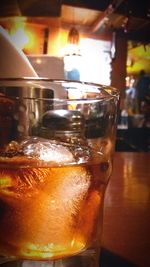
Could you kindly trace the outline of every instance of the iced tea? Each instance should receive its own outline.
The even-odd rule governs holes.
[[[97,235],[100,235],[101,228],[100,224],[102,213],[98,211],[103,208],[103,199],[104,193],[111,171],[111,162],[108,156],[101,153],[97,155],[90,150],[90,156],[88,160],[81,162],[81,156],[79,163],[75,163],[72,153],[67,149],[61,144],[55,144],[55,149],[59,148],[55,155],[53,150],[52,156],[48,155],[48,160],[38,159],[37,157],[24,155],[21,151],[15,152],[11,150],[1,154],[0,159],[0,251],[0,255],[17,258],[39,260],[56,259],[76,254],[88,248],[98,246]],[[63,150],[63,163],[59,155],[60,149]],[[58,157],[59,161],[57,163],[55,157]]]
[[[15,261],[17,265],[28,266],[28,261],[32,261],[31,265],[43,266],[42,261],[49,261],[43,265],[62,267],[98,267],[101,244],[104,200],[105,191],[112,171],[112,160],[117,120],[118,92],[115,88],[83,82],[55,80],[47,78],[8,78],[0,80],[0,264],[10,261]]]

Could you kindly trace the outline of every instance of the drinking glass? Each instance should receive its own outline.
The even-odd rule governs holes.
[[[62,80],[54,80],[46,78],[9,78],[0,80],[0,262],[2,266],[20,266],[25,267],[29,266],[70,267],[98,267],[101,244],[104,201],[105,191],[112,172],[112,162],[114,150],[119,94],[115,88],[91,83]]]

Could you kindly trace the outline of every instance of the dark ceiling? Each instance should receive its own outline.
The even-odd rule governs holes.
[[[97,22],[97,27],[95,30],[97,34],[101,31],[100,26],[104,20],[105,24],[105,29],[108,30],[118,31],[121,34],[126,34],[127,38],[131,39],[135,39],[141,41],[150,42],[150,1],[148,0],[136,1],[138,0],[24,0],[0,0],[0,16],[1,18],[18,15],[16,16],[37,17],[60,17],[63,5],[72,7],[73,8],[77,8],[75,7],[92,10],[98,11],[102,12],[99,17],[99,25]],[[83,28],[87,25],[82,25]]]

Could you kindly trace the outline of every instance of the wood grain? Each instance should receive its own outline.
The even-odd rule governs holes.
[[[150,267],[150,153],[115,152],[113,174],[107,189],[105,200],[105,206],[103,234],[103,247],[115,254],[131,262],[140,267]]]

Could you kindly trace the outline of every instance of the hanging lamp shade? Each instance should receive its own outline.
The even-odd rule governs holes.
[[[69,32],[68,35],[68,42],[69,44],[73,44],[78,45],[79,44],[79,40],[80,38],[78,30],[74,27],[72,27]]]
[[[80,50],[79,46],[80,36],[78,30],[74,27],[73,27],[69,30],[67,44],[66,49],[65,56],[80,56]]]

